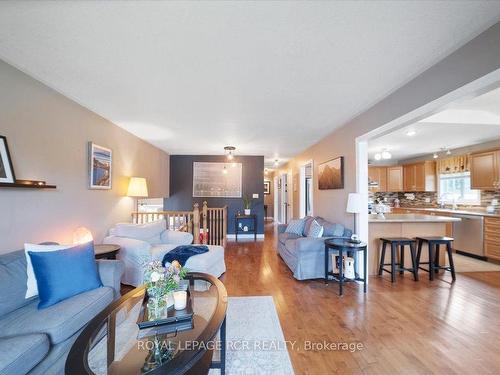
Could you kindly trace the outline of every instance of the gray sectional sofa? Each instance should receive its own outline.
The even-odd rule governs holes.
[[[305,232],[301,236],[291,233],[285,233],[287,225],[281,224],[278,227],[278,250],[280,255],[292,272],[294,277],[298,280],[324,278],[324,240],[328,238],[350,238],[353,232],[340,224],[331,223],[320,217],[306,217],[304,231],[306,231],[311,221],[315,219],[324,229],[322,238],[316,238],[306,237]]]
[[[0,256],[0,375],[45,374],[63,374],[66,357],[73,343],[84,326],[110,303],[120,295],[120,282],[123,271],[123,265],[121,261],[111,260],[96,260],[100,277],[104,286],[78,295],[45,309],[38,310],[38,298],[25,299],[27,275],[26,270],[26,260],[24,251],[20,250],[6,254]]]

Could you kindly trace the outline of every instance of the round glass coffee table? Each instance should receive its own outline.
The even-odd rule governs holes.
[[[179,331],[158,329],[148,332],[144,338],[145,331],[138,328],[137,321],[142,307],[145,294],[145,286],[136,288],[114,302],[91,320],[74,343],[68,355],[64,373],[73,375],[132,374],[207,374],[210,368],[219,368],[224,375],[225,370],[225,319],[227,307],[227,292],[221,281],[210,275],[202,273],[189,273],[187,277],[193,310],[193,328],[184,328]]]

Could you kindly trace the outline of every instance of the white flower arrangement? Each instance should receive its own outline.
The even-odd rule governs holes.
[[[149,295],[154,298],[160,298],[177,289],[181,280],[185,277],[188,271],[187,268],[182,267],[178,261],[174,261],[167,267],[163,267],[160,261],[156,260],[145,263],[144,269],[144,281]]]

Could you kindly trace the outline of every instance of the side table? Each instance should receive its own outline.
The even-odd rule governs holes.
[[[363,282],[364,292],[366,294],[367,262],[367,244],[362,242],[360,243],[354,243],[344,239],[327,239],[325,242],[325,284],[328,284],[329,276],[332,276],[334,281],[339,282],[339,295],[343,296],[343,286],[344,282],[359,281]],[[363,271],[364,277],[362,278],[357,277],[354,279],[345,278],[343,275],[343,255],[347,255],[359,251],[363,251],[363,261],[364,259]],[[329,272],[328,268],[329,262],[329,256],[330,250],[338,252],[340,261],[339,264],[339,272],[337,273]]]
[[[120,247],[119,245],[111,244],[101,244],[97,245],[94,245],[95,258],[98,259],[116,259],[116,254],[120,251]]]
[[[253,214],[247,215],[243,215],[239,214],[241,215],[235,215],[235,239],[237,243],[238,239],[238,233],[253,233],[254,235],[254,241],[256,241],[257,237],[257,215]],[[253,223],[253,226],[248,229],[248,231],[243,231],[243,230],[239,228],[239,222],[245,219],[251,219]]]

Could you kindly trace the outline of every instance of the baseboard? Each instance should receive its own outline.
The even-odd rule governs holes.
[[[238,234],[238,239],[254,239],[254,234],[250,234],[244,233],[246,234]],[[235,234],[227,234],[227,239],[230,240],[235,240],[236,238]],[[257,234],[257,239],[264,239],[266,235],[262,234]]]

